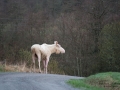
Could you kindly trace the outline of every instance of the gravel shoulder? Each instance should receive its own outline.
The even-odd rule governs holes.
[[[32,73],[0,73],[0,90],[79,90],[81,89],[74,88],[66,83],[67,80],[72,79],[82,79],[82,77],[69,76],[65,75],[50,74],[46,74]]]

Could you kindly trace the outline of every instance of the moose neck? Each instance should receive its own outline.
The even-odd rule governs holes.
[[[51,54],[56,52],[55,45],[56,44],[51,44],[53,45],[48,45],[49,48],[51,52]]]

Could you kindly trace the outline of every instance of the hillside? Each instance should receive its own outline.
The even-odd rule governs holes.
[[[58,69],[66,74],[70,75],[81,76],[88,76],[95,73],[99,72],[114,71],[120,71],[120,43],[120,39],[119,41],[120,35],[120,0],[63,0],[0,0],[0,61],[9,65],[24,65],[25,62],[26,67],[30,68],[32,63],[30,47],[36,43],[42,44],[43,43],[51,44],[57,40],[60,44],[66,51],[66,53],[61,55],[52,55],[50,61],[49,67],[50,66],[49,72],[57,71]]]

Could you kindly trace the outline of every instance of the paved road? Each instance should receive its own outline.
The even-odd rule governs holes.
[[[68,76],[64,75],[47,74],[32,73],[0,73],[0,90],[80,90],[75,88],[74,88],[67,84],[66,83],[67,80],[72,79],[81,79],[81,77]]]

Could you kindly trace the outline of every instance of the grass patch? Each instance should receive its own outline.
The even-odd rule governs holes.
[[[77,80],[73,80],[73,79],[68,81],[68,83],[75,87],[79,88],[83,88],[83,90],[120,90],[120,73],[118,72],[107,72],[105,73],[101,73],[93,75],[90,76],[84,79]]]
[[[4,68],[1,64],[0,67],[0,72],[4,72]]]
[[[93,86],[85,82],[85,79],[75,80],[76,79],[72,79],[67,82],[67,83],[71,84],[74,88],[75,87],[79,88],[83,90],[105,90],[105,89],[98,87]]]
[[[1,64],[1,61],[0,63],[0,72],[30,72],[31,69],[24,66],[24,64],[22,65],[9,65]]]

